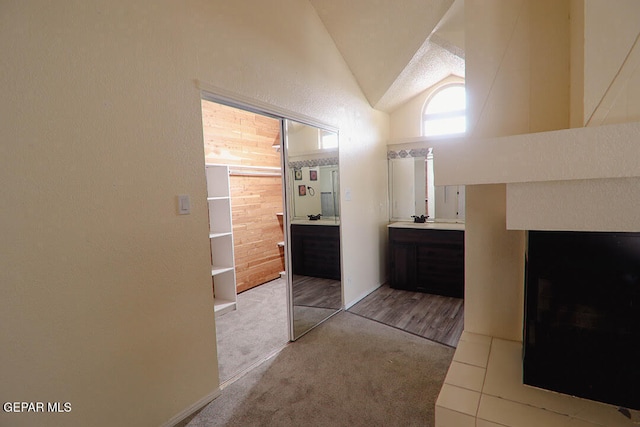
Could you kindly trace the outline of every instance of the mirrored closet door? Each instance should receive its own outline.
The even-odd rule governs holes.
[[[285,185],[288,275],[291,335],[293,341],[340,310],[343,306],[342,297],[340,239],[340,196],[338,154],[338,137],[337,132],[286,119],[283,123],[285,149],[283,154]]]

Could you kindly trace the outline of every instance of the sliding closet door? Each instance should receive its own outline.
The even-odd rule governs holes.
[[[339,184],[338,149],[338,136],[336,132],[285,119],[283,128],[285,147],[283,159],[284,163],[285,187],[288,275],[291,332],[291,339],[295,340],[311,329],[343,308],[341,272]]]

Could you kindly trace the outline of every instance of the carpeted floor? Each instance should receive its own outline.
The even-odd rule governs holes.
[[[222,395],[204,408],[187,423],[188,427],[207,426],[412,426],[434,426],[435,402],[452,358],[454,349],[348,312],[340,312],[274,356],[223,389]]]
[[[217,346],[220,381],[224,382],[262,360],[270,354],[286,345],[289,340],[287,304],[286,297],[286,281],[282,279],[278,279],[238,294],[237,309],[216,318],[216,328]]]

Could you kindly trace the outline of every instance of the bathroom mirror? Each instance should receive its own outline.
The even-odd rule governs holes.
[[[284,158],[286,183],[285,188],[287,234],[286,252],[289,267],[287,277],[290,306],[291,334],[293,341],[342,309],[341,259],[340,250],[340,201],[337,133],[299,122],[284,120]]]
[[[418,216],[429,214],[427,192],[426,165],[426,161],[425,157],[407,157],[399,158],[389,159],[388,170],[389,168],[389,187],[391,202],[391,220],[411,220],[413,215]]]
[[[413,216],[418,216],[424,215],[428,221],[447,222],[464,222],[465,212],[465,201],[464,186],[434,186],[434,156],[432,148],[426,149],[394,150],[388,149],[388,167],[390,206],[389,216],[391,221],[413,221]]]

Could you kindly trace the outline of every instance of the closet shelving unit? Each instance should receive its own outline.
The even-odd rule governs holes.
[[[237,308],[237,301],[233,238],[231,212],[231,203],[229,179],[229,169],[228,165],[212,164],[206,164],[207,196],[209,215],[209,233],[211,252],[212,277],[214,298],[214,308],[216,317]]]

